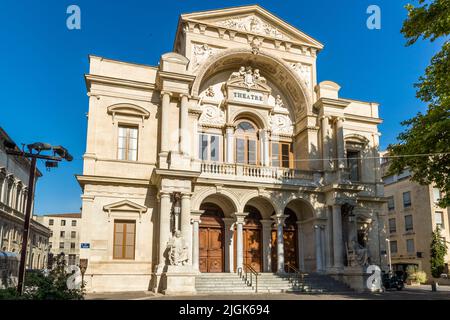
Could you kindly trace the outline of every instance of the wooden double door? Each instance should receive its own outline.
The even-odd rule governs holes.
[[[199,228],[199,266],[200,272],[207,273],[217,273],[224,272],[224,227],[220,220],[222,218],[206,216],[207,217],[200,217],[202,222]]]

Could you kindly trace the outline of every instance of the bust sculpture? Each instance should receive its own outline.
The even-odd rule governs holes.
[[[178,266],[182,265],[185,265],[188,261],[188,248],[184,241],[184,240],[181,236],[181,235],[180,231],[176,231],[174,236],[170,239],[167,246],[169,250],[169,259],[170,265]]]

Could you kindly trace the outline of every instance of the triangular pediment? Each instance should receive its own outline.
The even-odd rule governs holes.
[[[282,41],[287,41],[301,43],[321,50],[324,46],[316,40],[257,5],[247,6],[199,12],[181,15],[182,20],[195,22],[218,27],[229,30],[233,30],[238,32],[275,39]]]
[[[147,208],[131,201],[127,200],[124,200],[103,206],[104,211],[109,211],[107,212],[114,211],[130,211],[139,212],[143,213],[147,211]]]

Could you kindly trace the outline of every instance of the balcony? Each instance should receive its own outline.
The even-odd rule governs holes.
[[[319,186],[322,175],[321,172],[308,171],[276,167],[260,166],[251,165],[213,162],[201,162],[200,167],[200,178],[204,178],[241,181],[249,182],[266,183],[280,184],[299,185],[315,187]]]

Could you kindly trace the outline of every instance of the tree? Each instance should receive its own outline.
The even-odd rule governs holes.
[[[441,236],[440,229],[438,225],[432,235],[432,239],[430,247],[431,249],[431,257],[430,261],[431,265],[431,273],[433,277],[438,278],[444,272],[445,264],[445,256],[447,253],[447,246],[445,240]]]
[[[401,31],[407,40],[407,46],[413,45],[419,38],[428,39],[432,42],[442,37],[446,38],[441,49],[432,59],[430,65],[426,68],[425,73],[415,85],[417,89],[416,97],[429,105],[426,114],[419,113],[414,117],[401,123],[407,129],[397,137],[399,143],[391,144],[388,148],[389,155],[393,156],[389,170],[391,174],[400,172],[406,168],[410,169],[412,173],[412,180],[422,184],[435,184],[443,194],[438,205],[442,207],[450,206],[450,58],[450,43],[447,37],[450,33],[450,0],[419,0],[419,7],[407,4],[408,17],[404,22]],[[416,155],[430,155],[428,156],[414,156]]]

